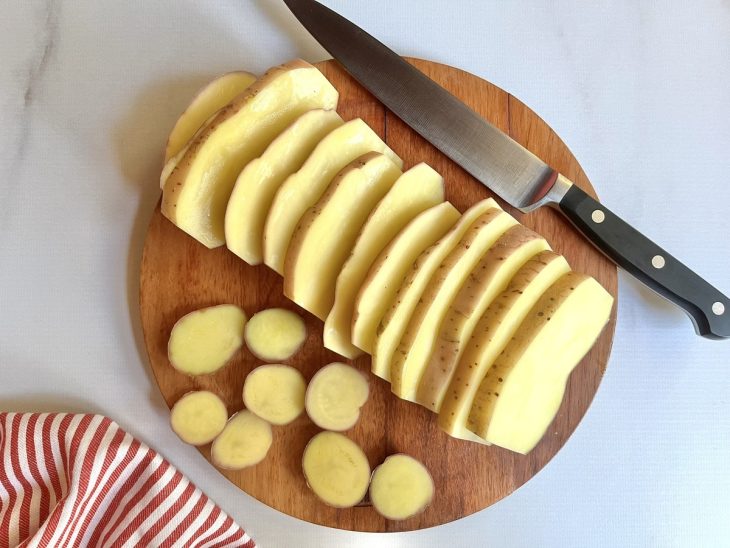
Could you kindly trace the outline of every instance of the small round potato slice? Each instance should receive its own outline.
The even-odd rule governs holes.
[[[221,468],[232,470],[242,469],[257,464],[263,460],[267,454],[272,443],[272,430],[270,424],[246,409],[235,414],[228,422],[223,430],[213,443],[211,449],[211,457],[214,464]]]
[[[392,520],[403,520],[422,512],[432,501],[434,493],[434,484],[430,474],[423,464],[411,456],[403,454],[395,454],[386,458],[384,462],[374,470],[370,486],[370,499],[376,511],[386,518]]]
[[[171,410],[170,420],[173,431],[186,443],[197,446],[204,445],[212,441],[219,435],[226,425],[228,414],[225,404],[217,395],[209,391],[194,391],[186,394],[175,403]]]
[[[302,462],[303,471],[307,482],[311,489],[322,501],[331,506],[339,508],[352,507],[361,501],[367,492],[371,472],[368,460],[362,449],[354,442],[342,434],[324,431],[314,436],[307,445],[304,451]]]
[[[168,355],[170,363],[179,371],[193,376],[213,373],[224,366],[243,345],[243,333],[247,318],[245,312],[237,306],[229,304],[222,304],[190,312],[178,320],[172,329],[168,345]]]
[[[369,393],[369,384],[366,376],[355,368],[346,364],[335,362],[321,368],[310,381],[306,394],[305,406],[310,419],[321,428],[334,431],[345,431],[354,426],[360,415],[360,410],[367,400]]]
[[[280,364],[270,364],[257,367],[247,375],[244,383],[243,394],[244,405],[247,409],[268,422],[275,425],[285,425],[296,419],[304,410],[306,383],[301,373],[293,367]]]

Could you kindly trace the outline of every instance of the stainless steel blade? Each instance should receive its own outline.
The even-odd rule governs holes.
[[[507,202],[516,207],[527,209],[534,205],[548,192],[555,182],[558,174],[541,160],[481,117],[469,107],[362,29],[335,12],[313,0],[284,0],[296,17],[328,52],[337,60],[368,90],[408,125]]]

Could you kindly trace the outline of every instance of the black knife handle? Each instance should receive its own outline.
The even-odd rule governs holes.
[[[656,292],[685,310],[693,321],[698,334],[711,339],[721,339],[730,337],[730,299],[690,269],[575,185],[571,185],[558,205],[563,214],[586,235],[591,242],[618,265]]]

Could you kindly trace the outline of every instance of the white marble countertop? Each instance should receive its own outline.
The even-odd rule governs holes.
[[[554,460],[527,485],[494,506],[457,522],[421,532],[374,537],[317,527],[279,514],[237,490],[168,429],[166,409],[144,358],[137,311],[138,273],[143,235],[158,193],[161,150],[168,130],[196,88],[218,73],[240,68],[258,72],[295,56],[315,62],[328,57],[277,0],[115,2],[108,0],[12,0],[3,3],[0,33],[0,409],[102,412],[166,455],[239,521],[262,546],[555,546],[727,546],[730,541],[730,343],[697,338],[685,315],[621,274],[618,324],[612,357],[598,396],[575,434]],[[510,91],[537,112],[565,139],[607,204],[727,293],[730,289],[730,3],[726,0],[643,2],[553,2],[330,0],[326,3],[357,22],[403,54],[436,60],[464,68]]]

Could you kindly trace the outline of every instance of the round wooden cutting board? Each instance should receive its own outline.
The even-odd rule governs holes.
[[[403,451],[422,461],[433,475],[437,493],[431,506],[423,514],[401,522],[388,522],[367,505],[346,509],[333,509],[320,502],[307,487],[299,465],[306,442],[320,430],[304,415],[288,426],[274,428],[274,442],[265,461],[254,467],[238,472],[220,471],[231,481],[256,499],[286,514],[321,525],[360,531],[407,531],[441,525],[478,511],[507,496],[537,473],[565,443],[585,413],[597,389],[608,361],[615,324],[615,306],[612,318],[597,343],[572,375],[559,414],[540,444],[527,456],[451,438],[437,427],[436,416],[421,406],[393,397],[387,383],[370,374],[371,395],[356,426],[346,434],[362,446],[374,468],[389,454]],[[283,297],[281,277],[263,266],[250,267],[224,248],[208,250],[162,217],[158,204],[147,233],[141,270],[141,316],[146,346],[154,375],[169,407],[189,390],[208,389],[222,396],[231,414],[243,408],[241,395],[245,374],[262,363],[244,348],[229,365],[213,375],[193,378],[177,372],[168,363],[166,349],[170,330],[178,318],[195,309],[225,302],[242,306],[249,315],[268,307],[283,307],[298,311],[306,319],[309,335],[304,348],[288,362],[301,369],[308,380],[321,365],[344,359],[322,347],[322,322]],[[594,196],[593,188],[567,146],[536,114],[508,93],[475,76],[455,68],[426,61],[411,59],[412,63],[475,109],[480,114]],[[390,113],[331,60],[317,65],[340,92],[339,112],[345,120],[361,117],[404,159],[406,169],[424,160],[445,177],[448,199],[462,211],[491,193]],[[525,215],[504,206],[525,225],[543,235],[558,253],[565,255],[574,270],[592,275],[616,297],[617,269],[576,232],[560,215],[547,208]],[[351,362],[363,371],[369,371],[369,357],[363,357]],[[200,450],[209,459],[208,446]]]

